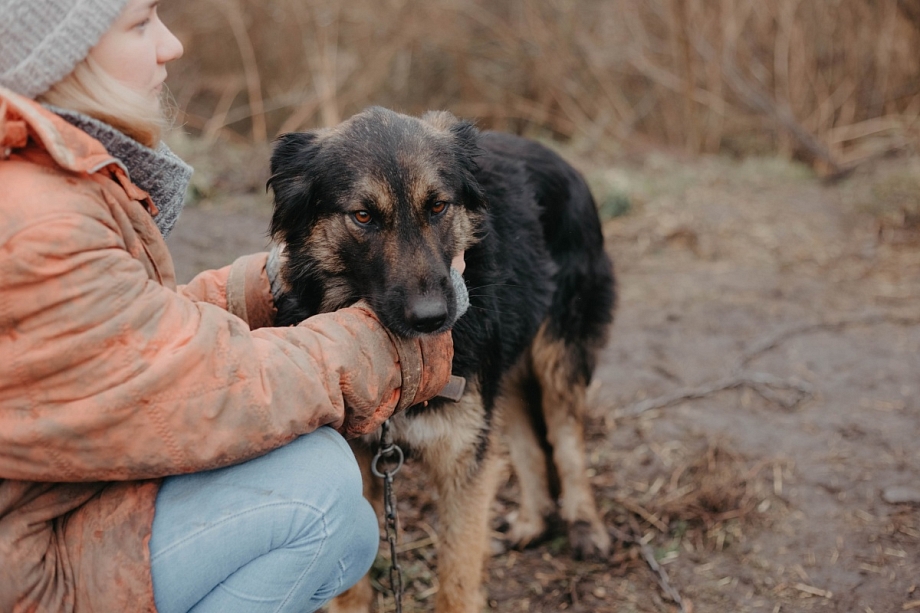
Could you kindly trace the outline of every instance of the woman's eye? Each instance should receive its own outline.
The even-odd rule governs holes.
[[[369,211],[364,210],[360,210],[353,213],[352,215],[356,222],[362,225],[365,225],[371,222],[372,216]]]
[[[432,215],[439,215],[445,211],[448,207],[449,203],[445,201],[437,201],[430,207],[430,211]]]

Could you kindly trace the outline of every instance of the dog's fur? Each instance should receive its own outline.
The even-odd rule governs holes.
[[[464,250],[471,308],[452,328],[455,351],[453,373],[467,379],[467,390],[459,402],[436,399],[391,419],[396,441],[422,461],[438,489],[439,534],[437,611],[471,613],[481,611],[481,576],[488,543],[490,506],[503,475],[506,448],[521,488],[520,506],[507,538],[522,546],[546,532],[546,517],[556,512],[567,522],[573,555],[607,555],[611,538],[598,515],[586,475],[582,423],[586,389],[594,369],[597,350],[605,343],[615,301],[612,266],[604,251],[600,224],[591,195],[582,177],[556,154],[536,143],[510,135],[478,132],[471,124],[439,111],[418,119],[374,107],[333,128],[281,136],[272,155],[270,186],[276,199],[271,233],[287,247],[283,276],[288,291],[280,311],[287,324],[364,299],[393,333],[409,336],[445,331],[457,312],[448,270],[453,256]],[[373,597],[367,580],[336,600],[333,611],[367,611]],[[375,441],[365,440],[353,445],[365,471],[369,497],[379,500],[378,481],[367,472]]]

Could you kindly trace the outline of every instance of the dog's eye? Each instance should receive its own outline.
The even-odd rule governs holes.
[[[445,201],[437,201],[430,207],[430,211],[432,215],[439,215],[445,211],[448,207],[449,203]]]
[[[356,222],[362,225],[368,225],[372,220],[372,216],[370,212],[366,210],[360,210],[353,213],[352,212],[352,216]]]

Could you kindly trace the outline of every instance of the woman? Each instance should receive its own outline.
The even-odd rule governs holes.
[[[377,519],[361,495],[361,476],[344,438],[374,431],[392,412],[433,397],[448,380],[452,353],[450,335],[412,341],[393,341],[371,312],[358,306],[315,317],[294,328],[273,328],[273,293],[279,292],[277,254],[246,256],[225,269],[204,273],[185,286],[176,287],[172,262],[162,239],[176,221],[191,170],[158,141],[163,124],[159,101],[168,62],[182,55],[182,46],[158,18],[156,0],[0,0],[0,605],[0,611],[312,611],[356,581],[369,569],[378,545]],[[401,389],[408,351],[424,364],[417,389]]]

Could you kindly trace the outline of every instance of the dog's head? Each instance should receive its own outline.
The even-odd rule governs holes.
[[[364,298],[389,329],[399,335],[408,337],[443,331],[455,318],[455,296],[449,276],[450,260],[476,242],[476,229],[487,201],[473,173],[478,152],[476,128],[444,112],[429,113],[420,119],[373,107],[333,128],[285,135],[279,138],[272,155],[269,185],[274,194],[275,207],[271,225],[272,236],[286,245],[287,260],[282,279],[308,311],[332,311]]]

